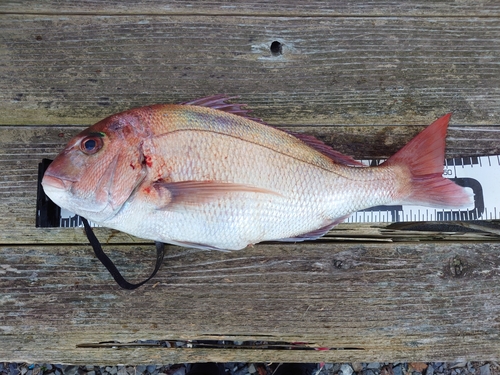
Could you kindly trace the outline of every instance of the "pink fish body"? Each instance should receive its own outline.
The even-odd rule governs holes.
[[[120,230],[142,238],[184,246],[208,249],[236,250],[266,240],[299,241],[318,238],[353,212],[373,206],[405,203],[444,207],[461,207],[471,203],[471,196],[461,187],[442,177],[446,131],[450,114],[438,119],[379,167],[364,167],[350,158],[332,150],[320,142],[306,136],[295,136],[249,118],[238,104],[226,104],[223,97],[218,96],[177,105],[156,105],[134,109],[108,117],[77,135],[56,158],[46,172],[42,182],[46,194],[57,204],[103,226]]]

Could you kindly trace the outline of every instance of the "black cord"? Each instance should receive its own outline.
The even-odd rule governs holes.
[[[145,280],[137,284],[127,282],[112,261],[104,252],[98,240],[88,222],[85,218],[81,217],[83,223],[85,228],[85,232],[96,256],[108,270],[120,287],[130,290],[136,289],[147,282],[156,275],[162,264],[165,252],[164,247],[165,244],[160,242],[155,242],[157,253],[156,265],[154,270],[150,276]]]

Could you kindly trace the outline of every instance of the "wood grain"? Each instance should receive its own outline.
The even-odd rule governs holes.
[[[427,18],[415,17],[305,17],[133,16],[108,17],[87,15],[61,16],[0,15],[0,77],[0,124],[84,124],[93,123],[111,113],[146,104],[181,101],[218,93],[238,95],[255,110],[255,114],[274,124],[291,125],[359,125],[428,124],[442,114],[453,111],[456,123],[475,125],[496,125],[500,123],[500,76],[497,71],[500,58],[500,22],[498,18],[456,17]],[[273,57],[269,47],[274,40],[283,43],[283,54]]]
[[[351,361],[462,360],[490,360],[500,353],[499,321],[500,305],[500,262],[497,245],[492,243],[328,244],[309,243],[298,245],[258,245],[253,248],[229,253],[210,252],[170,247],[163,268],[153,282],[133,292],[119,290],[87,246],[3,246],[0,252],[0,304],[2,344],[0,348],[0,359],[33,362],[113,364],[120,363],[167,363],[206,360],[233,361]],[[76,349],[77,344],[114,340],[208,339],[298,341],[321,347],[352,349],[324,351],[274,351],[186,349]],[[108,251],[130,279],[138,279],[152,266],[154,250],[143,246],[105,246]]]
[[[130,0],[121,1],[115,0],[107,0],[99,1],[91,0],[75,1],[47,0],[32,2],[25,0],[10,1],[0,4],[0,12],[28,14],[59,14],[122,15],[126,14],[157,15],[191,15],[195,14],[204,15],[299,16],[375,16],[452,16],[456,17],[465,16],[469,17],[478,16],[494,17],[500,15],[500,7],[497,1],[491,0],[465,1],[443,0],[436,2],[410,0],[404,2],[387,0],[346,2],[341,0],[327,1],[315,1],[299,2],[291,0],[283,0],[278,2],[234,0],[230,2],[224,1],[212,1],[208,2],[169,0],[171,1],[145,0],[136,1]]]
[[[341,224],[321,241],[299,244],[263,244],[235,253],[207,252],[170,246],[164,266],[154,281],[133,292],[121,291],[92,253],[81,228],[35,229],[37,163],[44,157],[53,158],[68,140],[86,126],[121,110],[155,103],[178,102],[218,93],[237,95],[268,123],[316,136],[340,151],[357,158],[389,157],[427,124],[449,111],[454,113],[447,141],[447,156],[499,155],[500,93],[500,4],[496,1],[306,1],[216,1],[204,2],[139,0],[25,1],[0,1],[0,285],[0,361],[88,364],[262,361],[308,362],[425,361],[500,360],[500,259],[498,254],[499,222],[353,225]],[[248,350],[137,348],[81,348],[78,344],[115,340],[125,343],[138,340],[178,340],[214,339],[306,342],[313,347],[328,347],[334,350]],[[100,227],[96,231],[106,250],[130,280],[142,280],[151,268],[155,257],[152,243]],[[273,54],[269,48],[274,41],[282,43],[281,53]]]

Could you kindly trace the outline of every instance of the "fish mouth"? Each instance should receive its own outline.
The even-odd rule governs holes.
[[[42,184],[44,188],[44,189],[48,188],[52,190],[69,190],[70,187],[72,182],[67,180],[45,174],[42,180]]]

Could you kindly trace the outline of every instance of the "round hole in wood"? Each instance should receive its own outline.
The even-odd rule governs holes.
[[[281,55],[282,53],[282,48],[283,44],[278,41],[273,41],[271,44],[270,49],[271,53],[275,56]]]

